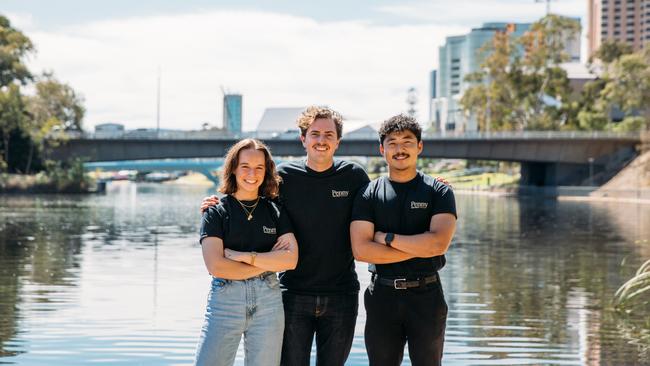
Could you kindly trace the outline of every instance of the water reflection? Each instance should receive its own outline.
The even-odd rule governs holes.
[[[568,364],[637,363],[642,360],[647,343],[641,347],[632,343],[638,340],[618,331],[619,319],[603,319],[603,314],[608,314],[612,294],[624,279],[623,273],[629,273],[637,267],[648,247],[639,244],[642,237],[648,238],[647,233],[631,225],[622,226],[611,217],[622,214],[616,207],[579,203],[532,200],[519,201],[480,197],[462,197],[459,214],[472,219],[463,220],[444,275],[454,301],[449,329],[458,332],[448,337],[448,352],[453,354],[445,359],[464,364],[516,364],[539,363]],[[627,214],[628,222],[638,222],[644,218]],[[649,211],[647,207],[637,211],[646,217]],[[622,269],[621,264],[626,257],[630,259]],[[636,320],[642,321],[642,313]]]
[[[131,364],[169,365],[191,363],[209,283],[196,241],[199,217],[196,207],[206,191],[201,188],[113,183],[105,196],[0,196],[0,363],[67,365],[94,363],[110,365]],[[608,308],[614,291],[650,254],[650,223],[650,205],[560,202],[545,200],[522,200],[476,196],[458,196],[459,230],[441,275],[450,308],[444,361],[451,365],[536,364],[643,364],[648,358],[650,335],[647,313],[623,319]],[[365,317],[361,311],[349,365],[367,365],[362,335]],[[357,266],[364,287],[369,278],[364,265]]]

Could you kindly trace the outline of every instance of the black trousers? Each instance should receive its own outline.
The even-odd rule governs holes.
[[[316,366],[343,366],[350,352],[354,336],[354,331],[358,310],[358,294],[330,295],[302,295],[294,294],[284,291],[283,296],[285,315],[285,326],[281,362],[281,366],[310,366],[310,356],[314,335],[316,339]]]
[[[434,366],[441,365],[445,330],[448,308],[445,301],[440,281],[422,287],[416,288],[401,290],[375,283],[370,285],[366,291],[364,297],[367,316],[365,331],[365,342],[370,366],[399,366],[403,358],[405,344],[408,342],[409,356],[413,366]]]

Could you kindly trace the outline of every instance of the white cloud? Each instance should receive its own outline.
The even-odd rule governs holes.
[[[221,85],[244,95],[244,129],[254,129],[265,107],[327,104],[346,114],[370,120],[380,120],[406,109],[406,91],[411,86],[417,87],[421,96],[419,105],[420,117],[427,117],[428,72],[437,65],[437,48],[448,34],[467,31],[460,27],[423,25],[411,26],[379,26],[361,22],[318,22],[309,18],[270,13],[252,12],[212,11],[213,12],[120,19],[69,26],[56,30],[28,32],[38,49],[38,56],[32,63],[33,70],[49,69],[85,96],[87,110],[86,127],[108,121],[124,122],[129,128],[155,126],[156,89],[157,66],[162,68],[161,128],[199,128],[202,122],[221,123]]]
[[[380,10],[397,17],[427,20],[410,25],[380,25],[365,21],[323,22],[306,17],[251,11],[206,11],[172,15],[123,18],[79,24],[43,31],[28,16],[19,21],[30,26],[29,34],[39,52],[30,65],[34,71],[53,70],[59,79],[69,83],[85,97],[87,110],[86,126],[91,129],[95,124],[111,121],[126,123],[127,128],[155,127],[157,67],[162,69],[161,128],[198,129],[204,121],[220,124],[222,113],[220,85],[244,95],[244,129],[254,129],[266,107],[327,104],[347,115],[363,120],[378,121],[406,109],[407,88],[414,86],[419,90],[420,100],[417,107],[422,121],[428,116],[429,71],[437,67],[437,53],[446,36],[464,33],[483,22],[505,20],[527,21],[537,19],[544,11],[544,4],[523,4],[492,0],[481,1],[457,0],[453,2],[411,2],[398,6],[384,7]],[[553,10],[576,16],[585,7],[582,0],[552,2]]]

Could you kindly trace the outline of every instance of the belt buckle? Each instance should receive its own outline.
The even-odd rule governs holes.
[[[398,279],[394,279],[393,283],[394,289],[402,290],[406,290],[407,288],[406,284],[406,280],[405,278],[402,278]]]

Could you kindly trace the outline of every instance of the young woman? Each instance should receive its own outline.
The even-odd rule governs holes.
[[[233,365],[240,338],[244,335],[245,359],[247,365],[279,366],[284,326],[284,311],[276,272],[295,268],[298,257],[298,248],[286,213],[270,199],[277,197],[280,180],[268,148],[260,141],[252,139],[244,139],[233,146],[226,155],[223,170],[222,181],[219,191],[226,195],[217,206],[212,207],[204,213],[201,228],[201,244],[206,268],[213,278],[196,357],[196,365]]]

